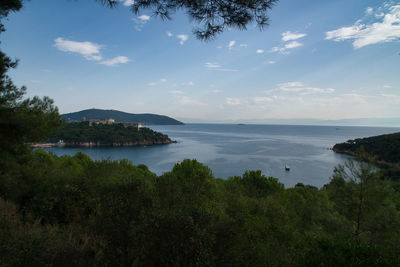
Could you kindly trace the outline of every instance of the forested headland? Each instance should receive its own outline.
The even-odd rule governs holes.
[[[387,134],[376,136],[351,140],[349,140],[343,143],[336,144],[332,149],[336,152],[363,158],[364,161],[367,161],[375,165],[380,168],[380,171],[384,177],[391,180],[400,181],[400,131],[399,133]]]
[[[336,144],[333,148],[335,152],[348,154],[353,155],[357,155],[358,152],[362,147],[369,155],[377,157],[377,160],[390,165],[395,165],[400,166],[400,132],[397,133],[387,134],[364,138],[360,138],[352,140],[349,140],[343,143]]]
[[[63,141],[63,145],[70,146],[132,146],[145,145],[168,144],[174,142],[168,136],[145,127],[140,128],[132,126],[126,127],[122,124],[115,123],[113,124],[94,124],[90,126],[88,122],[76,122],[72,123],[66,123],[61,126],[57,134],[50,137],[48,141],[55,143],[61,140]]]

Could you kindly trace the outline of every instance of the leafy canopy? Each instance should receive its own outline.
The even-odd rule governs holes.
[[[158,16],[164,19],[171,19],[171,15],[180,10],[184,10],[191,19],[201,26],[194,28],[194,34],[201,40],[211,40],[218,34],[229,28],[236,28],[242,30],[246,30],[248,24],[255,23],[261,29],[268,25],[269,18],[267,12],[279,0],[136,0],[131,6],[131,11],[137,14],[144,9],[148,9],[152,10],[154,16]],[[121,1],[113,0],[96,0],[110,7],[114,7]]]
[[[61,123],[57,109],[53,104],[53,100],[47,97],[41,98],[37,97],[22,99],[27,89],[23,86],[18,88],[8,75],[8,71],[17,66],[17,61],[11,59],[4,53],[0,50],[0,158],[5,158],[7,154],[16,152],[23,148],[27,142],[31,142],[40,141],[45,139],[56,130]],[[0,2],[0,33],[4,31],[2,20],[7,17],[10,12],[18,11],[22,6],[22,1],[18,0],[9,0]]]

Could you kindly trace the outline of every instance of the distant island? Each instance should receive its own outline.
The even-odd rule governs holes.
[[[358,151],[361,147],[371,156],[376,156],[379,163],[390,166],[400,166],[400,132],[396,133],[388,134],[364,138],[360,138],[352,140],[349,140],[343,143],[335,144],[333,150],[338,153],[342,153],[355,156],[357,155]]]
[[[133,122],[140,123],[146,125],[180,125],[185,124],[177,120],[167,116],[154,114],[135,114],[114,110],[108,110],[96,109],[92,108],[94,109],[89,109],[71,113],[62,114],[61,117],[67,121],[65,122],[79,122],[83,120],[83,119],[88,120],[102,119],[113,118],[117,122]]]
[[[61,146],[134,146],[155,145],[175,143],[168,136],[144,127],[140,127],[140,124],[136,125],[124,123],[91,123],[87,121],[83,122],[77,122],[67,123],[62,126],[58,134],[50,138],[48,144],[35,145],[39,147],[54,146],[56,145]]]

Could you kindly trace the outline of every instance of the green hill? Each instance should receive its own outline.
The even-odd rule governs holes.
[[[335,152],[348,154],[352,155],[356,155],[357,151],[362,147],[369,154],[377,157],[379,161],[382,161],[391,164],[395,164],[400,165],[400,132],[398,133],[388,134],[370,137],[364,138],[360,138],[352,140],[349,140],[344,143],[337,144],[332,148]]]
[[[99,119],[113,118],[117,122],[139,122],[148,125],[179,125],[184,123],[167,116],[154,114],[135,114],[123,112],[115,110],[90,109],[80,111],[71,113],[63,114],[60,116],[68,122],[77,122],[81,121],[84,116],[86,120]]]

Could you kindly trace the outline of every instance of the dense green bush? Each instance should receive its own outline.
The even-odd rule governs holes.
[[[133,142],[142,143],[148,142],[153,143],[166,143],[171,142],[167,135],[162,134],[145,127],[141,128],[131,127],[133,126],[126,127],[122,124],[117,124],[119,123],[109,125],[103,124],[89,126],[89,122],[76,122],[72,123],[66,123],[62,126],[57,134],[52,136],[49,140],[52,142],[57,142],[62,139],[66,143],[80,143],[89,142],[98,143],[104,145],[111,145],[115,143]]]
[[[78,153],[74,156],[58,156],[38,150],[14,160],[18,170],[9,171],[2,175],[0,182],[0,260],[0,264],[6,266],[41,265],[60,266],[64,265],[117,266],[310,266],[318,265],[389,266],[399,265],[400,233],[400,195],[397,183],[382,179],[381,174],[365,163],[360,162],[337,168],[331,182],[321,189],[301,184],[286,189],[277,179],[263,176],[260,171],[249,171],[240,176],[232,177],[226,180],[215,179],[210,169],[195,160],[186,160],[176,164],[172,170],[160,176],[151,173],[145,165],[136,166],[127,160],[113,161],[92,161],[86,154]]]

